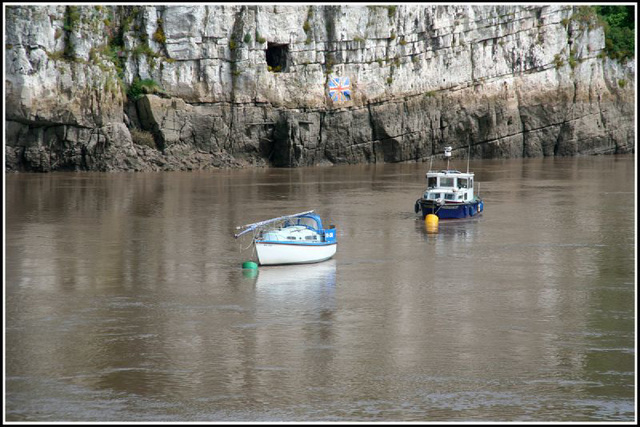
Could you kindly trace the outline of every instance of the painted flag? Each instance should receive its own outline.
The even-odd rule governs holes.
[[[329,95],[333,102],[340,102],[349,101],[351,96],[350,83],[349,77],[335,77],[331,76],[329,80]]]

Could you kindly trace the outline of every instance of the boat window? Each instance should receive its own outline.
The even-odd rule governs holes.
[[[440,186],[443,187],[453,187],[454,185],[454,178],[446,178],[442,177],[441,179],[440,177]]]
[[[457,184],[458,188],[468,188],[468,180],[465,178],[458,178],[458,180]]]
[[[437,199],[441,197],[440,193],[431,193],[431,197],[429,198],[433,199]]]
[[[292,236],[288,236],[287,239],[292,240],[296,240],[296,237]]]
[[[452,200],[454,199],[454,195],[452,193],[449,193],[445,194],[445,199],[448,200]]]
[[[437,186],[437,177],[429,177],[428,180],[428,188],[433,188]]]
[[[309,235],[304,237],[306,238],[304,239],[309,240],[317,240],[317,236],[313,235]]]
[[[467,197],[468,195],[465,191],[464,196],[464,200],[467,200]]]

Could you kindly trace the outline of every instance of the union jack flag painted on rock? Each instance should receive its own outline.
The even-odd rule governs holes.
[[[340,102],[349,101],[351,97],[350,81],[349,77],[335,77],[331,76],[329,80],[329,96],[333,102]]]

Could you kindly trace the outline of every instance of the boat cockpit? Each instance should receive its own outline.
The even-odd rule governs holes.
[[[317,215],[311,214],[305,215],[288,219],[283,223],[283,227],[298,226],[303,226],[310,229],[317,231],[323,230],[322,222],[321,218]]]

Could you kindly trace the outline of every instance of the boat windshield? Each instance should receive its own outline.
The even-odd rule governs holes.
[[[453,187],[454,185],[454,178],[449,178],[441,177],[440,180],[440,186],[443,187]]]
[[[285,225],[303,225],[308,226],[317,230],[322,230],[322,222],[319,216],[312,214],[308,214],[310,215],[306,215],[294,218],[290,218]]]

